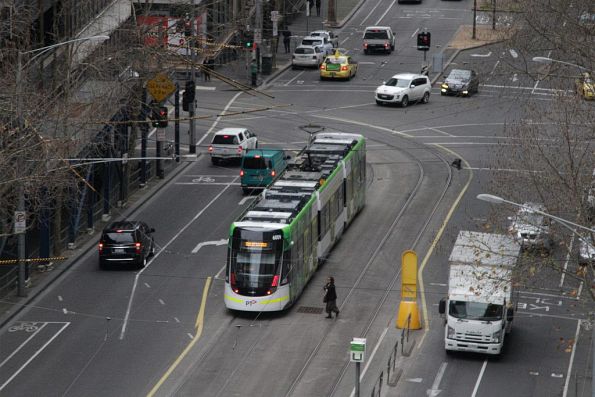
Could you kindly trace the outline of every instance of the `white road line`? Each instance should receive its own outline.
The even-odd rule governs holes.
[[[483,87],[494,88],[516,89],[519,90],[532,90],[531,94],[536,94],[534,91],[536,90],[549,92],[553,93],[568,92],[574,92],[571,90],[562,89],[544,88],[537,88],[536,85],[540,82],[538,81],[534,87],[523,87],[519,86],[501,85],[484,84],[480,85]],[[545,95],[546,93],[536,93],[540,94]]]
[[[162,299],[158,299],[158,300],[161,305],[165,305],[165,303]]]
[[[122,340],[124,337],[129,319],[133,301],[139,278],[144,271],[147,270],[154,261],[161,253],[166,251],[166,248],[174,242],[187,228],[191,226],[193,222],[197,220],[204,212],[208,208],[232,185],[230,184],[219,192],[205,207],[204,207],[181,229],[154,255],[144,268],[139,271],[135,276],[132,289],[128,303],[119,339]]]
[[[209,135],[211,131],[215,129],[221,118],[226,112],[229,108],[234,102],[243,92],[238,92],[227,104],[221,114],[217,116],[217,117],[209,129],[201,138],[197,143],[196,141],[196,146],[199,146],[205,138]]]
[[[497,61],[492,69],[490,73],[490,75],[491,77],[494,73],[496,69],[500,62],[500,60],[497,60]]]
[[[365,22],[372,14],[376,9],[382,2],[382,0],[379,0],[379,1],[371,10],[362,21],[360,24],[360,26],[363,26]]]
[[[338,44],[342,45],[352,37],[347,37]]]
[[[147,283],[145,281],[144,285],[148,288],[151,288],[151,286]]]
[[[484,373],[485,369],[487,365],[488,360],[486,359],[485,359],[482,366],[480,373],[477,380],[471,397],[475,397],[477,393],[480,383]]]
[[[180,323],[180,320],[176,317],[174,317],[174,319],[176,323]]]
[[[569,364],[563,391],[563,396],[561,397],[566,397],[568,393],[569,381],[570,381],[573,363],[576,349],[576,345],[578,344],[578,340],[580,331],[581,320],[577,320],[577,327],[576,331]]]
[[[410,38],[414,38],[417,33],[419,32],[419,28],[417,28],[410,37]]]
[[[225,271],[226,267],[226,265],[224,265],[215,276],[214,278],[217,279],[221,279],[220,277],[221,273],[223,273]]]
[[[62,296],[59,295],[58,298],[58,299],[61,303],[63,300]]]
[[[535,84],[532,91],[530,92],[533,94],[538,85],[540,81],[539,78],[535,83]],[[547,58],[549,58],[551,54],[552,51],[550,50],[547,55]]]
[[[61,332],[71,323],[65,323],[63,327],[51,338],[39,349],[12,375],[5,383],[0,386],[0,391],[2,391],[20,372],[33,360],[52,342],[55,338],[61,334]]]
[[[194,337],[191,333],[187,333],[188,337],[192,340]]]
[[[360,380],[364,378],[364,376],[367,371],[373,360],[373,358],[376,353],[388,330],[388,327],[386,327],[375,346],[361,374],[360,375]],[[351,391],[350,397],[353,397],[355,394],[355,388]]]
[[[474,170],[481,171],[486,171],[505,172],[509,172],[528,173],[542,173],[543,171],[522,170],[518,169],[503,169],[495,168],[475,167],[465,167],[464,169]]]
[[[541,296],[545,296],[558,298],[563,299],[577,300],[579,298],[575,297],[571,297],[564,295],[560,295],[545,293],[534,292],[528,291],[519,291],[519,294],[537,295]]]
[[[301,71],[301,72],[297,74],[294,78],[290,79],[287,83],[284,84],[284,86],[289,86],[289,84],[290,84],[305,72],[306,71]]]
[[[176,182],[175,185],[200,185],[205,186],[203,185],[222,186],[232,185],[239,186],[240,182],[231,183],[221,182]]]
[[[218,246],[226,244],[229,241],[226,239],[222,239],[214,241],[209,241],[198,243],[195,248],[191,251],[194,255],[196,253],[204,246],[213,245]]]
[[[433,127],[428,127],[429,130],[434,131],[439,133],[450,137],[454,137],[455,136],[451,134]]]
[[[313,117],[321,118],[323,119],[332,120],[345,123],[359,125],[373,128],[395,134],[411,138],[411,135],[406,134],[383,127],[357,121],[335,117],[318,115],[313,114]]]
[[[24,342],[19,345],[19,347],[14,350],[5,360],[0,363],[0,368],[5,365],[6,362],[8,361],[16,354],[38,333],[48,324],[44,323],[43,325],[39,327],[36,331],[32,333],[30,337],[27,338]]]
[[[572,251],[575,238],[575,234],[573,233],[568,251],[565,260],[560,282],[559,287],[563,286],[565,280],[565,276],[568,266],[570,260],[570,256]]]
[[[62,309],[62,310],[64,314],[68,314],[68,310],[65,308]]]
[[[431,397],[433,396],[437,396],[440,392],[439,387],[447,366],[447,362],[443,362],[440,367],[437,373],[433,383],[430,390],[429,389],[427,394]]]
[[[393,0],[389,7],[386,10],[375,23],[375,25],[379,25],[382,20],[394,5],[396,2],[396,0]]]
[[[252,200],[257,197],[259,196],[251,196],[253,197],[248,196],[243,198],[242,199],[238,204],[240,206],[244,205],[247,201]]]

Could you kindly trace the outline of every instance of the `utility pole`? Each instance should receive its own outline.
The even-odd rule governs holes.
[[[25,287],[25,268],[26,238],[25,230],[15,230],[18,233],[18,260],[19,258],[17,292],[19,297],[24,297],[27,295]],[[23,136],[21,129],[23,125],[22,118],[22,54],[19,50],[17,56],[16,91],[16,103],[17,127],[19,131],[19,135]],[[24,182],[19,180],[23,171],[23,156],[18,156],[16,167],[16,178],[19,185],[18,190],[18,194],[17,213],[22,215],[25,211],[25,201]],[[16,212],[15,214],[15,229],[16,229]]]
[[[255,20],[254,41],[256,45],[256,50],[253,55],[257,62],[259,73],[261,70],[261,60],[260,55],[261,55],[262,33],[263,20],[262,9],[262,0],[256,0],[255,5]]]
[[[473,16],[472,35],[472,39],[476,39],[476,16],[477,4],[477,0],[474,0],[473,9]]]
[[[191,38],[190,42],[191,50],[191,80],[196,82],[196,39],[198,34],[197,29],[195,25],[196,17],[196,11],[195,0],[192,0],[191,27]],[[195,121],[194,116],[195,114],[196,98],[193,98],[193,101],[188,105],[190,106],[189,111],[189,154],[196,154],[196,142]]]

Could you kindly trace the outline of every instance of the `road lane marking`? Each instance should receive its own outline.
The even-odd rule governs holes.
[[[289,86],[289,84],[290,84],[296,79],[304,73],[306,71],[302,71],[299,73],[291,79],[286,83],[285,82],[284,86]]]
[[[0,368],[5,365],[6,362],[8,361],[16,354],[39,332],[48,324],[44,322],[44,324],[31,334],[24,342],[20,344],[18,348],[13,351],[5,360],[0,363]]]
[[[358,125],[369,127],[399,135],[410,138],[413,136],[406,134],[402,133],[391,129],[379,126],[372,125],[367,123],[341,118],[329,116],[325,116],[313,114],[312,116],[315,117],[325,119],[332,120],[349,124],[353,124]]]
[[[222,195],[231,185],[231,183],[224,188],[204,207],[181,229],[162,247],[162,249],[155,254],[143,269],[136,273],[126,311],[119,339],[123,340],[129,320],[133,301],[139,278],[142,274],[154,261],[161,253],[166,251],[166,248],[170,245],[187,229]],[[239,177],[235,177],[233,183]]]
[[[574,240],[575,240],[576,233],[572,228],[573,232],[569,248],[567,252],[566,258],[564,264],[563,270],[561,276],[559,287],[562,287],[564,283],[565,279],[565,275],[567,271],[569,262],[570,261],[571,253],[573,249]]]
[[[225,270],[227,265],[224,265],[214,277],[214,279],[220,280],[221,278],[220,279],[221,272],[222,274]]]
[[[61,334],[64,329],[70,325],[70,322],[64,323],[63,327],[53,336],[40,348],[21,366],[5,383],[0,386],[0,391],[1,391],[32,361],[50,344],[53,340]]]
[[[443,362],[440,367],[437,373],[433,383],[431,387],[431,389],[427,390],[427,395],[431,397],[439,395],[441,391],[439,388],[442,378],[445,372],[447,366],[447,362]]]
[[[238,204],[240,206],[244,205],[247,201],[252,200],[257,197],[259,196],[253,196],[251,197],[249,196],[247,197],[242,198]]]
[[[180,323],[180,320],[176,317],[174,317],[174,319],[176,323]]]
[[[191,339],[195,338],[194,337],[191,333],[187,333],[188,337]]]
[[[394,5],[396,2],[396,0],[393,0],[389,7],[386,10],[375,23],[374,25],[379,25],[382,20]]]
[[[197,341],[199,340],[202,333],[204,320],[204,314],[208,293],[212,278],[208,277],[205,283],[200,307],[195,324],[196,333],[187,346],[171,365],[166,372],[154,386],[148,394],[147,397],[153,397],[155,394],[192,348]]]
[[[211,241],[202,242],[198,244],[197,244],[195,248],[191,251],[193,254],[197,253],[202,247],[212,245],[218,246],[226,244],[228,240],[226,239],[219,239],[221,240]]]
[[[369,18],[376,9],[382,2],[382,0],[379,0],[378,2],[364,18],[360,24],[360,26],[364,26],[365,21]]]
[[[486,358],[483,363],[480,373],[477,380],[471,397],[475,397],[477,393],[479,386],[480,383],[486,368],[488,360]]]
[[[62,295],[61,297],[59,294],[58,299],[60,302],[63,301]]]
[[[417,28],[410,37],[410,38],[414,38],[417,33],[419,32],[419,28]]]
[[[434,131],[449,137],[455,137],[455,136],[451,134],[436,128],[430,127],[428,127],[429,130]]]
[[[243,92],[238,92],[226,105],[222,112],[220,113],[205,134],[197,141],[195,145],[198,146],[202,143],[205,138],[213,131],[221,119],[225,114],[229,108],[234,102]]]
[[[147,283],[145,281],[144,285],[148,288],[151,288],[151,286]]]
[[[577,320],[577,327],[576,331],[569,364],[563,391],[563,396],[561,397],[566,397],[568,393],[569,383],[571,376],[572,368],[575,354],[576,350],[576,346],[578,343],[579,334],[580,332],[581,320]]]
[[[65,308],[63,308],[62,311],[64,314],[68,314],[68,310]]]
[[[161,305],[165,305],[165,303],[162,299],[158,299],[158,300]]]

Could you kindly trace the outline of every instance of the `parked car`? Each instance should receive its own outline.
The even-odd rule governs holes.
[[[332,44],[333,48],[337,48],[339,46],[339,42],[338,37],[335,33],[331,31],[322,30],[318,30],[310,33],[309,36],[314,37],[322,36],[327,37],[331,44]]]
[[[325,56],[333,53],[333,44],[329,41],[328,37],[322,36],[307,36],[302,39],[301,46],[317,46],[321,48]]]
[[[246,150],[250,149],[254,149],[258,147],[258,143],[257,136],[245,128],[225,128],[216,132],[208,149],[208,151],[211,157],[212,164],[217,165],[222,161],[227,160],[241,160]]]
[[[473,93],[478,93],[479,79],[477,74],[474,70],[458,69],[452,69],[449,74],[445,79],[441,86],[441,95],[462,95],[467,96]]]
[[[250,193],[256,189],[264,188],[268,186],[278,177],[283,173],[287,166],[286,157],[284,151],[279,149],[253,149],[247,151],[242,159],[240,171],[241,184],[244,194]]]
[[[382,51],[389,54],[395,49],[395,37],[391,28],[387,26],[370,26],[365,29],[363,37],[363,45],[364,53],[368,54],[375,51]]]
[[[415,102],[428,103],[431,89],[431,84],[427,76],[419,74],[405,73],[395,75],[376,89],[375,94],[376,103],[379,105],[386,104],[399,104],[404,108],[411,102]]]
[[[141,268],[145,267],[147,263],[147,258],[154,254],[155,246],[153,236],[155,229],[149,227],[146,223],[139,221],[120,221],[112,223],[103,230],[98,247],[100,267],[104,269],[113,264],[131,264]]]
[[[292,58],[292,68],[301,67],[313,67],[317,68],[322,62],[324,58],[323,50],[318,46],[307,46],[299,45],[294,51]]]
[[[334,54],[326,57],[320,67],[320,80],[331,79],[342,79],[349,80],[356,75],[358,67],[358,63],[350,56],[341,53],[337,50]]]
[[[578,95],[587,100],[595,100],[595,81],[591,77],[591,76],[588,72],[584,72],[576,81],[576,90]]]
[[[579,252],[578,261],[579,265],[583,266],[588,265],[595,265],[595,242],[592,235],[588,235],[580,238]],[[593,225],[591,229],[595,229],[595,225]]]
[[[550,234],[550,219],[534,211],[536,210],[547,213],[545,208],[542,204],[529,202],[523,204],[523,208],[519,209],[515,216],[508,218],[512,221],[509,227],[509,231],[513,236],[521,245],[525,249],[541,249],[549,253],[553,244]]]

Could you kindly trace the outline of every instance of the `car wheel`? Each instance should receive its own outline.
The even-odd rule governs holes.
[[[258,147],[258,142],[256,142],[255,145],[255,149],[259,148]]]
[[[142,260],[140,262],[140,266],[139,266],[141,269],[146,267],[147,263],[147,260],[145,256],[143,256]]]
[[[243,195],[249,195],[250,193],[250,189],[248,188],[242,188],[243,192]]]
[[[104,270],[108,269],[108,266],[106,262],[100,260],[99,263],[99,265],[100,269]]]
[[[369,54],[369,50],[368,49],[364,49],[364,54],[367,55]]]
[[[391,45],[391,51],[394,51],[395,50],[395,46],[393,45]]]
[[[429,92],[425,92],[421,101],[423,104],[427,104],[429,101],[430,94]]]
[[[218,165],[219,163],[219,159],[217,158],[212,157],[211,160],[212,164],[214,165]]]
[[[407,95],[405,95],[402,99],[401,103],[401,107],[405,108],[406,107],[408,106],[409,100]]]
[[[447,94],[444,92],[439,93],[443,96],[444,96]]]
[[[152,239],[151,246],[150,255],[152,258],[155,254],[155,245],[153,240]]]
[[[383,102],[378,100],[376,100],[376,104],[381,106],[382,104],[383,106]]]

